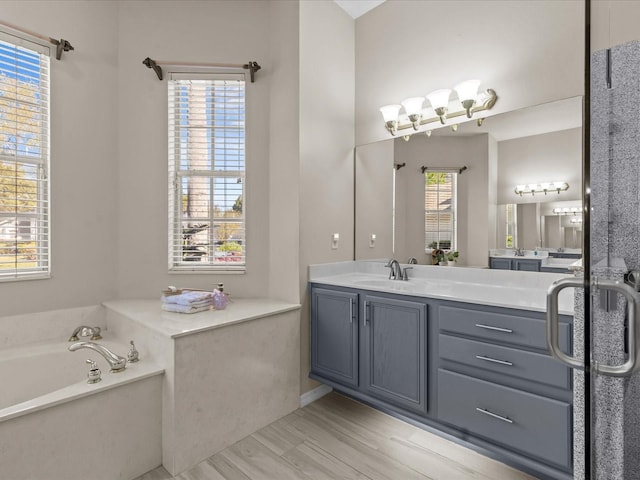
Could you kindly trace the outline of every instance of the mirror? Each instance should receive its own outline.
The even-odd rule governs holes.
[[[557,203],[570,201],[579,206],[581,202],[582,98],[577,97],[487,117],[479,128],[474,121],[461,124],[455,133],[448,126],[433,131],[430,138],[423,134],[414,135],[407,141],[400,137],[356,147],[355,157],[356,181],[356,259],[397,258],[402,262],[414,256],[420,264],[430,264],[432,260],[425,238],[425,177],[420,167],[467,168],[458,177],[456,250],[460,251],[459,264],[467,266],[487,266],[489,248],[505,248],[507,223],[505,215],[506,205],[514,205],[518,225],[512,233],[519,247],[575,248],[581,244],[581,226],[571,225],[569,215],[555,215],[552,210]],[[568,190],[516,194],[516,185],[546,184],[560,181],[569,184]]]

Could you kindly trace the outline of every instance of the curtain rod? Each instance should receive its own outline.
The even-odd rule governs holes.
[[[51,37],[45,36],[15,25],[5,21],[0,21],[0,25],[4,26],[11,29],[27,35],[44,41],[52,44],[56,46],[56,59],[61,61],[62,52],[74,51],[74,47],[70,43],[70,42],[62,38],[58,40]]]
[[[469,168],[467,166],[457,167],[444,167],[426,166],[422,166],[421,169],[422,174],[424,174],[427,170],[431,170],[435,172],[456,172],[459,174],[463,174],[461,173]]]
[[[245,64],[212,63],[183,62],[163,61],[156,61],[148,57],[141,62],[149,68],[154,70],[159,80],[163,80],[162,66],[191,67],[201,68],[202,67],[207,67],[237,69],[242,69],[249,70],[251,83],[255,81],[254,74],[262,68],[257,62],[251,61]]]

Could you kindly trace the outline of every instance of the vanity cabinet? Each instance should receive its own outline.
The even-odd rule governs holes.
[[[541,268],[541,259],[508,258],[490,257],[490,261],[489,264],[491,269],[515,270],[522,271],[530,271],[539,272]]]
[[[553,359],[547,352],[544,313],[409,295],[311,283],[311,377],[384,411],[427,426],[458,438],[540,478],[570,480],[572,476],[572,371]],[[559,325],[559,345],[564,352],[570,354],[572,349],[572,318],[561,314]]]
[[[398,299],[392,299],[371,295],[363,295],[364,310],[361,334],[362,360],[362,388],[371,395],[391,403],[423,414],[427,410],[426,371],[427,366],[426,347],[427,332],[426,305],[422,303]]]
[[[312,305],[311,310],[311,368],[314,373],[327,379],[349,386],[358,387],[358,294],[331,289],[319,288],[313,288],[311,296]]]

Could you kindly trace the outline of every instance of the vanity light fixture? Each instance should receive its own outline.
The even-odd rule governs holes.
[[[575,224],[581,224],[583,221],[581,217],[570,218],[570,223]]]
[[[581,213],[581,209],[577,207],[570,207],[572,208],[567,207],[559,208],[561,207],[557,207],[552,210],[553,214],[560,215],[567,215],[571,214],[573,215],[577,215]]]
[[[426,97],[428,105],[425,101],[425,97],[412,97],[402,100],[401,105],[396,104],[383,106],[379,109],[382,114],[386,128],[392,136],[405,129],[411,129],[417,132],[422,126],[437,122],[444,126],[447,119],[452,119],[456,117],[465,116],[470,119],[474,113],[491,109],[497,100],[497,94],[492,88],[478,93],[479,80],[468,80],[457,85],[452,89],[442,89],[429,93]],[[479,117],[476,125],[481,126],[484,119]],[[458,98],[451,99],[451,94],[454,89]],[[427,134],[430,130],[434,127],[430,127]]]
[[[568,183],[564,182],[545,182],[547,183],[529,184],[522,184],[516,185],[514,190],[517,195],[523,196],[523,194],[529,194],[534,195],[537,193],[544,193],[545,195],[550,192],[555,192],[559,194],[563,191],[566,191],[569,187]]]

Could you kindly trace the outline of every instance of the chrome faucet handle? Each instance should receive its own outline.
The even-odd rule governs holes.
[[[132,339],[130,342],[131,347],[127,355],[127,359],[129,363],[134,363],[138,361],[139,361],[139,353],[136,348]]]
[[[91,335],[91,340],[100,340],[104,337],[101,336],[101,328],[96,326],[97,327],[92,327],[88,329],[87,334],[88,335],[86,336]],[[83,332],[84,334],[84,329]]]
[[[414,257],[412,257],[408,259],[407,263],[410,264],[418,264],[418,262],[416,258]]]
[[[101,372],[97,365],[95,361],[91,359],[87,359],[86,362],[91,367],[87,375],[87,383],[92,384],[97,383],[101,381]]]
[[[405,281],[408,281],[409,277],[408,276],[408,270],[410,270],[414,268],[412,267],[404,267],[402,271],[403,273],[401,279]]]

